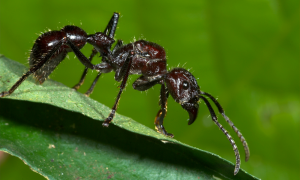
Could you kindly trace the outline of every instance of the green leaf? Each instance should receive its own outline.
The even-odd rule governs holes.
[[[216,155],[187,145],[162,135],[142,125],[127,117],[117,114],[109,128],[102,128],[102,121],[111,112],[109,108],[55,81],[48,80],[42,85],[37,85],[32,76],[25,80],[12,95],[0,99],[0,150],[7,152],[22,159],[34,171],[49,179],[106,179],[110,178],[121,179],[235,179],[257,179],[242,170],[235,176],[233,175],[234,165]],[[1,55],[0,60],[0,92],[8,90],[28,68]]]

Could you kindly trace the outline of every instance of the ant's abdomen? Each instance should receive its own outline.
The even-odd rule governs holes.
[[[66,26],[59,31],[50,31],[43,34],[36,40],[31,51],[29,60],[30,68],[39,63],[45,56],[50,51],[59,43],[66,37],[76,46],[80,49],[86,44],[87,35],[81,28],[74,26]],[[67,53],[73,50],[66,45],[62,45],[41,68],[34,73],[34,75],[41,85],[45,80],[53,71],[62,60],[66,57]]]
[[[63,35],[64,33],[74,45],[78,47],[78,49],[80,49],[85,45],[87,41],[87,37],[88,37],[85,31],[80,28],[76,26],[68,25],[69,26],[65,26],[61,31]],[[71,51],[73,50],[66,45],[62,46],[69,52],[73,52]]]

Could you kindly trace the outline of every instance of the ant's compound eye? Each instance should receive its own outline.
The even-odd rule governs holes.
[[[184,90],[187,90],[189,87],[189,85],[187,81],[183,81],[183,85],[182,86]]]

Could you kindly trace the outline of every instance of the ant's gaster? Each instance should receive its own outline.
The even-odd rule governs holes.
[[[237,134],[244,147],[245,153],[245,160],[249,160],[250,152],[246,140],[226,115],[223,109],[217,100],[211,95],[205,92],[201,91],[194,76],[188,71],[182,68],[175,68],[169,71],[166,70],[166,56],[164,48],[154,43],[143,40],[139,40],[129,44],[123,45],[123,41],[119,40],[111,51],[111,45],[115,42],[113,38],[115,33],[119,17],[119,13],[114,13],[103,33],[99,32],[88,36],[81,28],[74,26],[66,26],[59,31],[51,31],[43,34],[36,40],[31,52],[29,60],[30,70],[21,77],[12,87],[9,91],[1,92],[0,97],[3,97],[12,94],[17,87],[31,74],[34,74],[35,78],[42,84],[45,80],[62,60],[66,57],[67,53],[73,51],[77,57],[85,67],[84,72],[78,84],[73,87],[77,90],[81,86],[85,78],[88,68],[99,72],[91,87],[85,94],[88,96],[92,91],[101,74],[115,71],[115,81],[122,81],[115,103],[108,117],[103,123],[103,127],[108,127],[115,114],[120,97],[125,86],[129,75],[134,74],[138,74],[142,75],[133,83],[133,88],[140,91],[144,91],[152,87],[157,84],[161,85],[160,96],[160,109],[155,118],[155,127],[158,132],[169,137],[173,137],[173,134],[167,132],[162,124],[167,111],[167,100],[170,94],[176,102],[180,104],[189,114],[189,125],[195,121],[197,117],[200,98],[204,101],[210,112],[212,119],[225,135],[232,145],[236,159],[236,164],[234,174],[238,173],[240,166],[240,157],[238,149],[235,142],[222,125],[218,122],[217,117],[212,107],[207,98],[211,99],[218,109],[218,110],[227,122]],[[92,44],[94,48],[89,58],[85,57],[80,50],[86,43]],[[102,63],[93,65],[90,60],[99,52],[102,57]]]

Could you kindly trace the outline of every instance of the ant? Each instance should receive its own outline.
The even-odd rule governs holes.
[[[225,114],[224,110],[216,99],[208,93],[201,91],[194,76],[188,71],[182,68],[175,68],[169,71],[166,68],[166,54],[164,48],[155,43],[143,40],[139,40],[129,44],[123,45],[123,40],[119,40],[111,51],[111,47],[115,41],[114,36],[118,22],[119,17],[119,13],[114,13],[103,33],[99,32],[89,35],[85,31],[78,27],[70,25],[64,27],[59,31],[50,31],[43,34],[35,41],[29,59],[30,69],[13,85],[9,91],[0,92],[0,97],[4,97],[13,93],[16,88],[32,73],[41,85],[61,61],[65,59],[67,53],[73,51],[77,57],[85,67],[85,69],[79,82],[73,88],[77,90],[83,83],[88,69],[97,70],[99,73],[89,89],[84,95],[90,96],[101,74],[115,71],[115,80],[119,82],[122,81],[115,103],[109,115],[102,124],[104,127],[108,127],[112,120],[116,112],[120,97],[126,84],[129,75],[134,74],[142,74],[132,85],[135,90],[143,91],[147,90],[157,84],[161,84],[160,97],[159,101],[161,107],[156,116],[154,122],[156,130],[163,135],[173,138],[173,134],[167,132],[162,124],[167,111],[167,100],[170,94],[176,102],[180,104],[189,114],[189,118],[188,125],[190,125],[195,121],[197,117],[200,99],[204,101],[210,112],[213,121],[222,131],[230,142],[233,148],[236,159],[236,163],[234,171],[234,176],[238,173],[240,166],[240,157],[238,149],[235,142],[224,127],[218,122],[217,117],[212,107],[207,98],[213,101],[219,112],[236,133],[243,145],[246,156],[244,161],[248,161],[250,154],[247,142],[239,130],[235,127],[233,123]],[[92,44],[94,48],[89,58],[82,54],[80,50],[86,43]],[[92,58],[99,52],[103,62],[95,65],[91,64]]]

